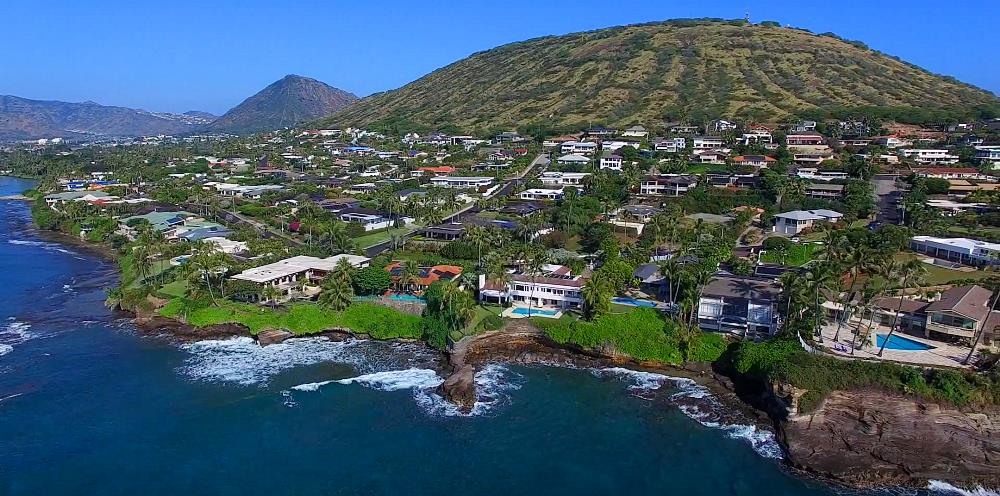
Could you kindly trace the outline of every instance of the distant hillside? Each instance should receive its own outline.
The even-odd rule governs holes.
[[[105,106],[91,102],[75,103],[33,100],[12,96],[0,96],[0,140],[15,140],[58,137],[73,138],[100,136],[131,136],[190,133],[212,120],[198,115],[159,113],[121,107]]]
[[[289,75],[263,89],[226,113],[208,127],[209,131],[243,134],[288,127],[329,115],[355,102],[358,98],[354,95],[311,78],[294,75]]]
[[[699,120],[726,116],[768,121],[799,115],[869,107],[898,114],[938,112],[933,116],[976,112],[981,106],[998,107],[1000,101],[994,94],[923,69],[829,34],[819,35],[770,23],[748,25],[739,21],[678,20],[533,39],[474,54],[395,90],[370,96],[320,123],[328,125],[455,127],[468,131],[507,128],[531,124],[555,128],[600,123],[619,126],[678,119]]]

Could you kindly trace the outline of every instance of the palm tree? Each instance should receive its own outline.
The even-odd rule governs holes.
[[[453,282],[446,282],[442,288],[442,293],[441,310],[452,331],[462,329],[472,316],[474,312],[474,303],[467,293],[462,290],[458,285]]]
[[[347,258],[341,258],[337,263],[331,272],[330,276],[348,285],[352,283],[353,276],[356,269]]]
[[[595,273],[586,283],[580,292],[583,299],[583,307],[584,317],[588,320],[592,320],[606,313],[610,310],[610,299],[612,290],[610,282],[604,277]]]
[[[852,338],[851,347],[851,355],[855,353],[857,342],[862,333],[862,327],[864,327],[864,338],[866,340],[875,321],[874,303],[884,294],[887,288],[887,280],[879,274],[874,274],[866,283],[862,291],[863,293],[862,300],[863,302],[862,317],[857,330]],[[868,325],[864,326],[864,313],[869,312],[869,318]],[[885,263],[879,265],[880,269]]]
[[[990,310],[987,315],[987,318],[980,322],[976,331],[974,339],[972,343],[970,351],[963,361],[963,364],[967,365],[974,355],[982,336],[986,330],[986,325],[992,315],[997,303],[1000,298],[1000,287],[995,277],[990,282],[990,286],[993,292],[993,300],[989,305]]]
[[[809,287],[813,296],[813,302],[814,334],[818,339],[819,343],[823,341],[821,324],[822,320],[822,314],[820,310],[820,293],[824,290],[829,288],[830,283],[837,279],[837,272],[835,269],[835,263],[824,261],[812,265],[807,275],[809,283]]]
[[[477,263],[477,267],[482,268],[482,254],[483,250],[487,245],[488,243],[486,230],[480,226],[474,225],[469,227],[465,234],[465,240],[474,246],[477,250],[477,255],[478,259]]]
[[[848,289],[847,296],[842,313],[837,322],[837,327],[834,338],[835,342],[839,341],[839,334],[843,325],[850,317],[853,306],[854,291],[858,279],[861,274],[868,271],[872,264],[875,253],[867,247],[863,245],[853,245],[849,247],[845,262],[851,282]]]
[[[282,292],[275,286],[269,284],[262,289],[261,295],[264,300],[267,301],[272,308],[277,307],[278,303],[278,298],[280,298]]]
[[[896,311],[888,334],[881,345],[877,354],[879,357],[883,356],[883,352],[887,344],[895,331],[904,298],[904,291],[912,284],[918,285],[922,277],[926,270],[921,261],[914,259],[905,263],[896,270],[894,274],[890,274],[889,277],[900,281],[900,294],[899,303]]]
[[[676,257],[671,257],[660,264],[659,269],[660,272],[668,282],[668,297],[670,302],[673,303],[676,301],[676,293],[679,289],[682,273],[682,268]]]
[[[412,260],[407,260],[402,265],[402,270],[399,279],[399,281],[404,291],[412,291],[412,288],[416,285],[419,278],[420,268],[416,262]]]
[[[690,284],[688,298],[692,302],[688,322],[689,325],[695,325],[698,305],[703,294],[704,287],[711,281],[714,276],[714,272],[702,266],[692,267],[692,270],[687,271],[687,279]]]
[[[336,311],[342,311],[351,305],[354,297],[354,292],[349,280],[344,278],[339,274],[335,272],[331,272],[329,276],[324,279],[322,290],[318,298],[318,303],[322,306],[329,308]]]

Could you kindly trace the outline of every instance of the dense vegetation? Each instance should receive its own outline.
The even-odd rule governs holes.
[[[905,122],[944,121],[996,114],[999,102],[995,95],[950,78],[935,75],[915,66],[832,35],[816,35],[806,31],[767,24],[750,25],[740,21],[687,20],[627,26],[523,41],[480,52],[436,71],[401,88],[366,98],[323,122],[330,125],[365,125],[389,131],[457,127],[473,133],[515,127],[534,133],[568,130],[595,123],[622,126],[638,123],[653,125],[666,120],[688,120],[697,123],[714,118],[739,118],[768,121],[795,115],[818,118],[854,115],[860,112]]]

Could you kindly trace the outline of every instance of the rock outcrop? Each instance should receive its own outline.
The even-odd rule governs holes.
[[[292,332],[282,329],[266,329],[257,334],[257,341],[260,346],[268,346],[268,345],[280,343],[294,336]]]
[[[474,407],[477,398],[475,380],[475,368],[471,365],[465,365],[455,370],[442,384],[439,388],[439,392],[445,399],[459,407],[460,410],[466,413],[470,412]]]
[[[1000,486],[1000,411],[995,410],[973,413],[884,392],[840,391],[831,394],[815,412],[793,416],[780,424],[782,438],[788,452],[790,463],[799,468],[858,486],[871,486],[891,484],[926,487],[926,480],[940,480],[969,485]]]

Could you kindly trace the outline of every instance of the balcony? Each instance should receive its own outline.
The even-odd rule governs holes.
[[[970,338],[970,339],[974,337],[975,329],[969,329],[962,327],[958,327],[947,325],[929,320],[928,321],[925,328],[930,332],[936,332],[961,337]]]

